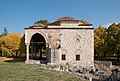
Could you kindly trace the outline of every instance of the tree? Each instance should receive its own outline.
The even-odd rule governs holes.
[[[47,20],[40,20],[34,23],[35,24],[41,23],[45,26],[48,25],[50,22]]]
[[[95,54],[96,56],[103,57],[104,56],[105,57],[106,52],[105,54],[106,45],[105,41],[107,33],[106,35],[106,29],[100,25],[99,27],[95,29],[94,34],[94,40]]]
[[[8,34],[7,28],[5,27],[4,27],[4,30],[2,34],[0,34],[0,39],[3,35],[4,36]],[[1,41],[0,43],[0,56],[2,56],[2,52],[1,45]]]
[[[21,39],[20,42],[19,46],[19,50],[21,54],[25,54],[26,50],[25,39],[25,34],[24,34]]]
[[[0,44],[0,56],[2,56],[1,44],[1,41]],[[0,34],[0,39],[2,37]]]
[[[117,61],[119,61],[120,55],[120,23],[116,24],[114,23],[110,26],[109,27],[107,30],[108,34],[107,40],[108,38],[107,44],[108,42],[109,47],[108,45],[109,49],[109,52],[107,52],[111,55],[112,55],[116,54],[117,56]]]
[[[99,27],[95,29],[94,34],[94,40],[95,38],[94,43],[95,51],[95,55],[98,55],[100,57],[112,56],[116,55],[117,56],[117,60],[119,63],[120,53],[120,23],[116,24],[117,23],[114,23],[107,28],[107,29],[101,26],[99,26]]]
[[[19,46],[21,42],[22,35],[21,34],[17,32],[12,32],[14,33],[11,33],[1,37],[0,39],[1,45],[1,49],[4,55],[5,54],[9,55],[16,54],[16,50],[19,54],[20,50],[20,46]]]
[[[3,30],[2,36],[9,34],[8,33],[7,29],[8,28],[4,27],[4,32]]]

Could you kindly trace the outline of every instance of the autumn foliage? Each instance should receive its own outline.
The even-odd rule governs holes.
[[[17,32],[12,32],[14,33],[10,33],[1,37],[0,38],[1,47],[0,47],[3,54],[12,55],[12,54],[16,54],[16,52],[20,53],[20,51],[21,47],[20,49],[21,45],[20,47],[22,36],[21,34]]]
[[[117,57],[117,61],[119,61],[120,55],[120,23],[113,23],[113,24],[108,27],[109,28],[104,28],[103,26],[99,26],[99,27],[95,29],[94,34],[94,42],[95,52],[95,56],[99,56],[97,57],[104,58],[109,56],[116,57]]]

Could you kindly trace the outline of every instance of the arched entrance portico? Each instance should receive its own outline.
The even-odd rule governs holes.
[[[46,42],[44,38],[41,34],[37,33],[33,35],[30,42],[30,53],[29,51],[30,55],[30,59],[34,60],[45,59],[46,57],[46,45],[45,47],[46,43]]]
[[[47,50],[46,46],[48,42],[47,39],[47,38],[44,32],[36,31],[33,30],[32,32],[28,31],[27,31],[25,39],[26,47],[26,51],[27,55],[26,53],[26,59],[25,63],[28,64],[32,62],[32,63],[36,63],[37,61],[37,65],[39,63],[47,63],[48,61],[48,53],[46,53],[46,48]]]
[[[29,50],[30,48],[29,54],[30,60],[39,60],[41,64],[42,63],[47,63],[46,49],[46,42],[44,37],[39,33],[34,33],[36,34],[33,34],[30,41],[30,45]]]

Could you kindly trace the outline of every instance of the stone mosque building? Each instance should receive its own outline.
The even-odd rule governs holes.
[[[39,64],[43,63],[48,64],[65,64],[70,63],[68,64],[74,63],[72,64],[77,64],[83,67],[87,67],[94,66],[94,28],[92,28],[92,24],[84,20],[80,20],[70,17],[61,17],[54,22],[45,26],[42,24],[41,23],[35,24],[34,25],[27,28],[25,28],[25,36],[26,52],[26,59],[25,63],[28,64]]]

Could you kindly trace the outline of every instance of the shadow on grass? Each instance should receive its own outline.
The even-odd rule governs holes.
[[[11,56],[13,57],[6,57],[8,58],[12,58],[12,60],[6,60],[3,62],[10,62],[8,63],[13,62],[24,62],[25,61],[25,57],[15,57]]]

